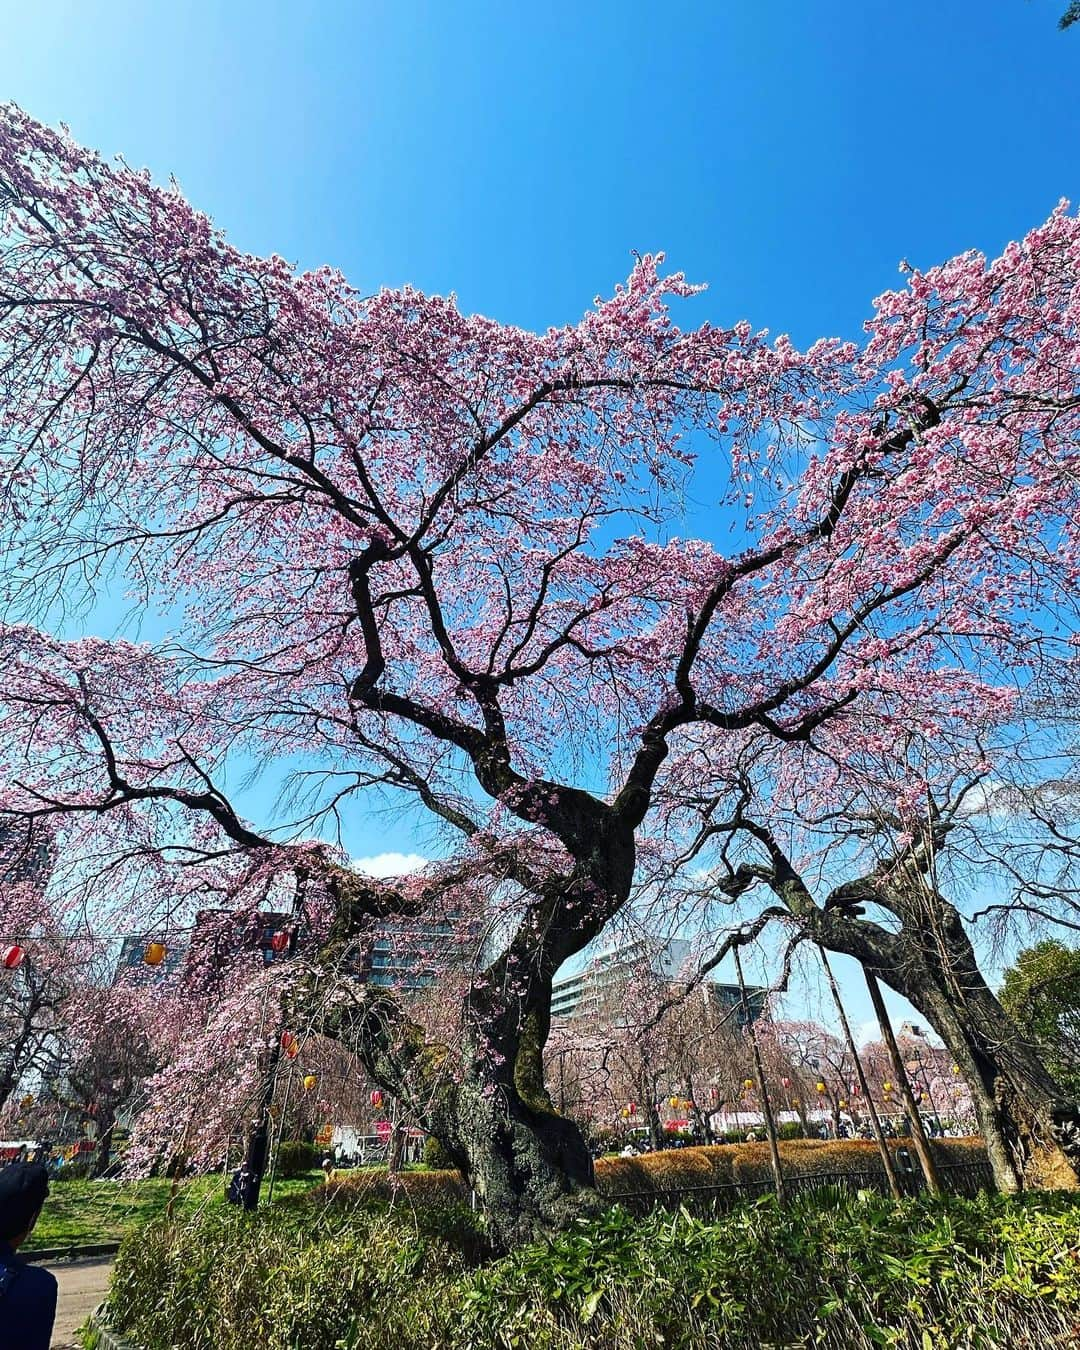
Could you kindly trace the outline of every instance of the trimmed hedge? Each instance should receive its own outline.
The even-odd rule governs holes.
[[[680,1149],[647,1154],[632,1158],[604,1158],[596,1163],[597,1184],[602,1193],[609,1196],[731,1185],[766,1185],[772,1182],[770,1151],[767,1143],[741,1144]],[[866,1174],[884,1179],[884,1167],[875,1142],[862,1140],[821,1140],[800,1139],[779,1142],[783,1173],[793,1176],[847,1174]],[[987,1154],[981,1139],[933,1139],[930,1147],[939,1166],[987,1165]],[[893,1155],[905,1148],[914,1157],[910,1139],[888,1140]]]
[[[631,1158],[605,1157],[596,1162],[597,1186],[602,1195],[614,1198],[624,1195],[661,1193],[703,1187],[735,1186],[768,1186],[772,1181],[769,1145],[742,1143],[667,1150]],[[383,1168],[336,1174],[328,1185],[319,1187],[314,1194],[324,1202],[351,1203],[361,1196],[387,1201],[399,1198],[419,1202],[458,1203],[469,1200],[469,1193],[459,1173],[448,1169],[401,1173],[391,1178]],[[860,1140],[825,1141],[801,1139],[780,1142],[780,1155],[785,1174],[793,1176],[844,1174],[865,1174],[884,1179],[884,1169],[875,1142]],[[987,1154],[979,1139],[944,1139],[931,1141],[931,1148],[940,1166],[968,1164],[986,1166]],[[910,1140],[889,1140],[893,1152],[910,1146]]]
[[[319,1167],[323,1155],[313,1143],[301,1140],[282,1140],[278,1146],[275,1165],[276,1175],[282,1178],[295,1178]]]

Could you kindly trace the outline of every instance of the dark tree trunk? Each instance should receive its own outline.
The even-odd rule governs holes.
[[[115,1113],[110,1112],[98,1118],[98,1137],[93,1161],[91,1165],[90,1175],[95,1178],[103,1177],[107,1172],[111,1162],[112,1144],[115,1128]]]
[[[1049,1166],[1059,1182],[1080,1172],[1080,1106],[1056,1083],[1032,1046],[1025,1041],[984,980],[958,910],[936,892],[890,905],[903,924],[897,933],[857,918],[819,910],[814,933],[829,949],[855,957],[879,979],[913,1004],[941,1037],[967,1081],[998,1187],[1016,1191],[1026,1180],[1038,1182]]]
[[[542,1235],[564,1228],[575,1218],[597,1208],[592,1155],[575,1123],[550,1110],[539,1109],[522,1100],[516,1091],[490,1093],[472,1082],[458,1087],[451,1151],[471,1185],[486,1215],[489,1234],[496,1245],[506,1250]]]

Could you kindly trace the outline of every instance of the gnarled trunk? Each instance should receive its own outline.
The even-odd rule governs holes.
[[[1080,1105],[1061,1088],[1009,1018],[981,974],[959,911],[939,894],[920,895],[917,905],[895,905],[903,923],[899,932],[889,933],[868,923],[825,911],[815,924],[815,935],[831,950],[853,956],[882,981],[913,1004],[943,1040],[967,1082],[997,1184],[1003,1190],[1015,1191],[1027,1182],[1075,1185],[1080,1174]]]
[[[496,1245],[504,1250],[565,1227],[575,1218],[597,1208],[592,1156],[577,1125],[551,1110],[539,1109],[523,1100],[515,1089],[494,1091],[470,1081],[458,1086],[452,1119],[444,1144],[461,1167],[485,1213],[489,1234]]]
[[[397,1096],[411,1119],[435,1136],[461,1171],[483,1209],[492,1243],[504,1250],[566,1227],[576,1217],[597,1209],[592,1155],[578,1125],[555,1111],[542,1081],[542,1058],[548,1019],[542,1007],[528,1016],[520,1030],[501,1036],[496,1054],[481,1022],[474,1022],[461,1055],[465,1070],[449,1074],[444,1050],[425,1041],[422,1029],[412,1022],[389,992],[369,988],[353,1004],[322,1013],[317,1029],[355,1048],[369,1073]]]

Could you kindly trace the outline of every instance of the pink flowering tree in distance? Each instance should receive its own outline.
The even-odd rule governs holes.
[[[553,974],[633,901],[641,867],[684,860],[710,825],[729,824],[707,904],[769,893],[762,913],[861,959],[918,1005],[968,1072],[1011,1085],[1016,1142],[1034,1122],[1076,1157],[1075,1113],[1033,1056],[1010,1052],[959,922],[928,874],[938,764],[978,774],[1035,666],[1053,656],[1048,614],[1074,593],[1080,376],[1080,223],[1063,208],[992,262],[972,252],[908,279],[875,303],[864,344],[824,339],[805,351],[740,324],[677,326],[696,289],[648,255],[578,322],[539,334],[461,313],[453,300],[402,289],[361,296],[329,267],[307,272],[238,251],[173,188],[99,157],[9,106],[0,120],[0,469],[3,475],[2,808],[8,820],[48,821],[67,852],[88,838],[85,912],[156,905],[163,925],[204,889],[234,906],[289,903],[303,942],[273,1000],[229,992],[235,1011],[262,1019],[230,1036],[237,1057],[291,1020],[342,1040],[468,1173],[499,1237],[507,1243],[568,1218],[590,1202],[593,1165],[577,1127],[553,1110],[542,1073]],[[458,1005],[454,1046],[427,1036],[394,990],[347,976],[376,924],[430,912],[475,915],[486,934]],[[893,841],[855,887],[819,896],[781,845],[778,824],[793,806],[813,820],[872,799]],[[339,819],[387,792],[446,829],[445,861],[406,881],[359,876],[334,844]],[[255,763],[299,771],[302,808],[259,822],[242,818],[228,791]],[[131,602],[173,633],[155,644],[87,637],[94,597],[123,580]],[[676,534],[686,501],[711,499],[714,540]],[[881,903],[881,922],[856,911]]]

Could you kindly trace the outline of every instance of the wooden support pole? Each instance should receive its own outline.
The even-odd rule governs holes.
[[[823,946],[818,942],[818,949],[849,1050],[852,1056],[859,1085],[870,1117],[872,1129],[892,1195],[899,1200],[902,1195],[891,1152],[885,1139],[865,1073],[833,973]]]
[[[779,1203],[783,1204],[785,1200],[785,1187],[778,1145],[778,1137],[755,1028],[747,998],[738,943],[733,946],[734,961],[741,994],[741,1003],[745,1027],[750,1037],[756,1079],[761,1100],[770,1150],[770,1155],[776,1195]]]
[[[904,1065],[899,1050],[877,979],[870,970],[864,967],[864,973],[870,995],[896,1079],[900,1087],[911,1124],[912,1140],[923,1172],[927,1187],[931,1194],[940,1194],[942,1189],[931,1150]]]

